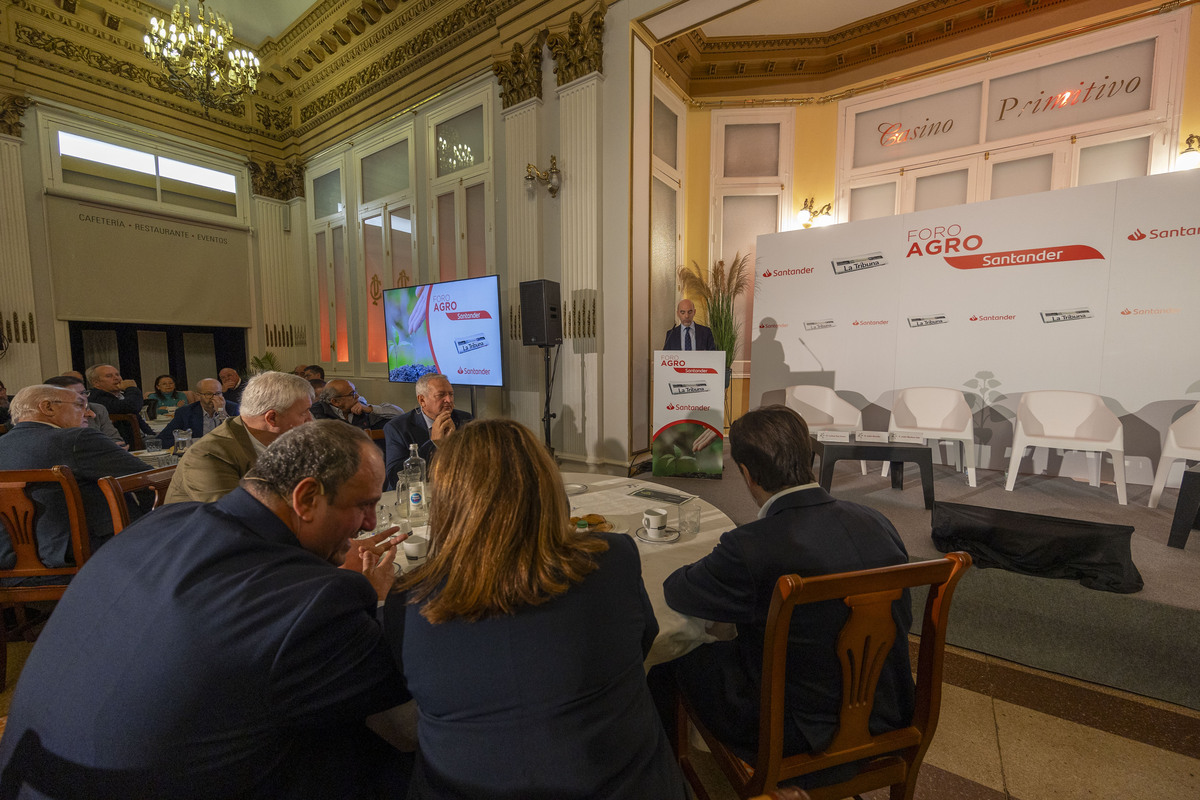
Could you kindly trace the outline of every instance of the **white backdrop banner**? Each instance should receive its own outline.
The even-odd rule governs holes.
[[[912,386],[943,386],[963,389],[975,413],[983,464],[1003,467],[1005,446],[1011,443],[1011,420],[1021,391],[1065,388],[1101,394],[1126,425],[1126,453],[1142,460],[1131,464],[1130,481],[1149,480],[1165,427],[1200,394],[1200,264],[1200,220],[1194,199],[1200,196],[1200,170],[1004,199],[759,237],[753,326],[750,407],[779,398],[777,390],[803,383],[827,385],[864,410],[867,428],[886,428],[893,389]]]

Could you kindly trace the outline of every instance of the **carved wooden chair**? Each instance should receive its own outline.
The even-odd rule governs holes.
[[[153,508],[157,508],[163,504],[167,490],[178,465],[171,465],[128,475],[118,478],[107,476],[99,479],[97,483],[107,503],[112,518],[114,534],[119,534],[131,521],[125,493],[145,490],[154,492]]]
[[[140,425],[140,418],[136,415],[132,414],[110,413],[110,419],[124,437],[126,426],[131,432],[127,442],[131,450],[138,451],[145,449],[144,437]]]
[[[891,800],[912,800],[919,768],[936,728],[939,713],[946,628],[953,589],[971,563],[969,554],[955,552],[937,560],[804,579],[796,575],[783,575],[777,582],[769,612],[764,650],[760,711],[759,749],[753,766],[734,754],[696,720],[683,696],[679,699],[676,741],[680,765],[700,800],[709,798],[690,760],[687,722],[692,721],[709,746],[713,756],[741,798],[753,798],[777,789],[777,783],[843,764],[870,759],[857,775],[837,785],[806,789],[810,800],[834,800],[889,786]],[[825,751],[783,756],[784,698],[789,624],[796,604],[842,599],[851,611],[837,642],[844,680],[839,729]],[[880,673],[897,634],[890,606],[906,588],[928,586],[918,658],[915,713],[909,727],[872,736],[868,726]]]
[[[79,488],[70,469],[64,465],[48,469],[24,470],[0,470],[0,523],[8,537],[15,557],[14,566],[0,570],[0,578],[60,578],[62,583],[10,586],[0,584],[0,606],[13,605],[20,610],[22,603],[59,600],[62,596],[71,577],[76,574],[90,556],[90,547],[83,503]],[[37,509],[27,490],[40,484],[56,484],[61,490],[69,521],[74,565],[65,567],[47,567],[39,558],[36,535]],[[7,661],[7,633],[0,621],[0,690],[4,689]]]

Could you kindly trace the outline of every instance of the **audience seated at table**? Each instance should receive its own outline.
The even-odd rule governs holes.
[[[402,409],[392,404],[386,403],[372,404],[358,394],[353,383],[340,379],[334,379],[326,384],[317,395],[317,401],[312,407],[313,419],[338,419],[364,430],[381,430],[388,420],[403,413]]]
[[[149,426],[140,416],[143,404],[143,398],[140,390],[132,380],[123,380],[121,374],[113,365],[99,364],[88,368],[85,373],[87,382],[91,388],[88,401],[104,406],[110,414],[133,414],[136,418],[144,435],[153,435],[154,431]],[[115,425],[128,445],[133,446],[133,433],[128,423],[121,421]]]
[[[180,406],[191,402],[186,392],[177,391],[175,380],[168,373],[157,377],[154,384],[155,391],[147,395],[146,399],[155,401],[156,413],[170,413]]]
[[[31,762],[12,759],[15,747],[37,735],[44,750],[67,763],[56,772],[75,798],[347,800],[403,796],[410,762],[365,727],[364,718],[409,699],[377,622],[377,604],[392,586],[395,547],[350,538],[374,527],[383,466],[379,451],[365,435],[336,422],[299,427],[270,446],[240,488],[213,504],[191,503],[162,507],[126,529],[83,567],[50,619],[19,677],[0,750],[5,782]]]
[[[226,401],[232,403],[240,403],[240,398],[244,389],[245,383],[239,373],[232,368],[227,367],[221,369],[218,374],[218,378],[221,383]]]
[[[190,431],[194,441],[211,432],[229,418],[239,415],[239,404],[227,402],[220,381],[209,379],[202,379],[195,384],[194,393],[198,400],[177,409],[172,419],[159,435],[160,442],[165,449],[174,446],[174,433],[178,430]]]
[[[760,505],[758,519],[725,533],[708,556],[669,575],[663,586],[668,606],[691,617],[737,624],[737,639],[704,644],[679,659],[653,668],[649,677],[666,726],[673,730],[673,690],[683,691],[703,724],[736,753],[753,764],[758,742],[761,665],[767,613],[777,578],[786,574],[812,576],[906,563],[908,558],[899,534],[888,520],[874,509],[835,499],[815,482],[808,426],[796,411],[778,404],[751,411],[732,423],[729,435],[732,456],[754,500]],[[849,612],[838,600],[796,607],[789,638],[784,735],[784,755],[825,749],[836,732],[842,689],[842,674],[835,643]],[[908,591],[891,606],[898,636],[882,669],[871,717],[871,731],[880,732],[908,725],[914,709],[914,686],[909,662],[908,633],[912,619]],[[821,783],[853,776],[858,768],[851,764],[846,774],[820,776]]]
[[[454,389],[445,375],[428,373],[419,378],[415,385],[418,407],[389,421],[383,428],[386,454],[386,489],[395,488],[397,473],[402,469],[404,461],[410,457],[410,444],[418,444],[418,454],[430,465],[438,448],[458,429],[474,418],[468,413],[454,408]]]
[[[47,469],[61,464],[70,468],[80,488],[92,552],[113,538],[113,526],[106,502],[96,482],[99,477],[122,476],[150,469],[149,465],[124,450],[99,432],[86,426],[85,419],[91,415],[86,398],[69,388],[38,384],[23,388],[11,401],[14,427],[0,439],[0,470]],[[47,567],[66,566],[73,557],[68,513],[59,487],[47,485],[28,491],[39,511],[36,531],[39,556]],[[8,536],[0,536],[0,567],[11,568],[16,560]],[[141,515],[136,505],[131,504],[131,516]],[[28,579],[7,579],[12,586]]]
[[[120,433],[111,422],[107,409],[100,404],[88,402],[88,406],[93,416],[85,418],[85,423],[88,427],[93,428],[112,440],[123,449],[129,448]],[[82,379],[70,374],[64,374],[45,379],[44,384],[71,389],[87,400],[89,395]]]
[[[404,576],[385,606],[385,634],[419,709],[419,750],[409,797],[464,798],[532,798],[683,799],[689,797],[647,688],[642,662],[659,630],[643,583],[638,548],[628,535],[579,533],[570,527],[568,503],[559,473],[545,446],[527,429],[508,419],[468,424],[446,441],[433,465],[430,551],[426,562]]]
[[[312,419],[310,411],[314,396],[308,382],[301,377],[281,372],[264,372],[250,379],[243,394],[239,416],[231,417],[189,447],[180,460],[164,501],[169,504],[187,501],[214,502],[237,487],[241,479],[254,465],[262,451],[282,434]]]

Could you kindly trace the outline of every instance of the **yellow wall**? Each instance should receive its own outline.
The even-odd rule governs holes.
[[[711,144],[711,112],[706,109],[689,109],[686,120],[686,168],[684,178],[685,215],[682,264],[690,266],[695,262],[704,270],[710,262],[711,237],[710,230],[711,198],[710,194]]]
[[[1184,141],[1189,134],[1200,135],[1200,9],[1193,8],[1192,13],[1188,46],[1188,54],[1183,96],[1179,143],[1179,150],[1185,149]]]
[[[821,105],[797,107],[795,117],[795,139],[793,197],[793,211],[798,212],[807,197],[813,197],[818,208],[825,204],[834,202],[836,157],[837,153],[837,130],[838,108],[837,103],[826,103]]]

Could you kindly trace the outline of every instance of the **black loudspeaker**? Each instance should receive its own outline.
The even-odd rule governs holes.
[[[562,344],[562,323],[560,311],[560,288],[557,282],[543,279],[523,282],[519,283],[523,344],[545,347]]]

